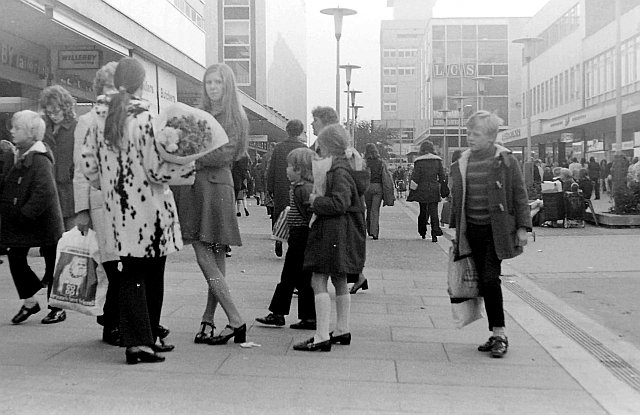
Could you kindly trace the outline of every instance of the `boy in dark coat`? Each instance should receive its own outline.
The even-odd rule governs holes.
[[[8,255],[10,270],[20,298],[24,300],[22,307],[12,320],[13,325],[21,323],[41,309],[34,296],[42,287],[44,282],[50,294],[55,262],[57,242],[63,232],[63,221],[53,171],[53,156],[49,148],[43,143],[45,124],[40,115],[31,111],[22,111],[14,114],[11,131],[15,146],[13,160],[9,157],[4,164],[0,186],[0,214],[3,220],[0,236],[0,244],[9,247]],[[45,274],[41,281],[26,262],[30,247],[40,247],[45,260]],[[64,310],[51,309],[60,316],[54,322],[64,321]],[[12,147],[11,143],[4,141],[2,147]]]

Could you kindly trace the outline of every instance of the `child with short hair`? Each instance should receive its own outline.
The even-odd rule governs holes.
[[[25,110],[13,114],[11,133],[13,137],[13,144],[3,140],[1,146],[8,149],[2,172],[0,186],[0,215],[3,219],[0,234],[0,244],[8,247],[8,256],[10,271],[20,298],[24,300],[23,304],[18,313],[11,320],[13,324],[20,324],[30,316],[40,311],[40,306],[34,296],[45,284],[50,295],[55,263],[57,243],[64,230],[63,221],[53,170],[53,153],[42,141],[45,134],[45,123],[40,115],[32,111]],[[40,247],[45,261],[45,272],[42,282],[27,263],[28,253],[31,247]]]
[[[312,161],[315,154],[311,149],[304,147],[293,149],[287,156],[287,176],[291,182],[289,202],[290,209],[287,215],[289,229],[288,248],[286,254],[280,282],[277,286],[269,306],[270,314],[256,319],[259,323],[269,325],[282,326],[286,323],[284,316],[288,315],[294,288],[298,289],[298,314],[299,322],[289,325],[295,329],[316,329],[314,297],[311,285],[311,272],[303,270],[304,257],[309,231],[309,224],[311,217],[309,197],[313,188]]]

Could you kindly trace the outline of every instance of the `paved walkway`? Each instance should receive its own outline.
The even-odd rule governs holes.
[[[269,221],[262,207],[250,206],[251,216],[240,218],[244,246],[233,249],[233,256],[228,262],[228,274],[233,295],[249,327],[248,339],[263,346],[246,350],[234,344],[222,346],[197,345],[192,342],[205,304],[205,284],[190,247],[168,259],[163,323],[172,329],[170,339],[177,347],[162,364],[124,365],[124,351],[100,342],[100,328],[87,316],[69,312],[67,321],[53,326],[40,325],[43,311],[18,327],[8,322],[20,305],[5,261],[0,270],[0,414],[53,414],[175,414],[190,413],[271,414],[329,413],[354,414],[631,414],[640,411],[640,393],[626,383],[547,317],[553,310],[607,345],[612,345],[632,368],[640,368],[638,349],[614,339],[609,332],[506,265],[505,300],[511,349],[505,359],[492,359],[475,348],[489,336],[484,320],[460,330],[454,329],[446,290],[447,238],[436,244],[418,238],[415,226],[417,207],[400,201],[396,206],[383,208],[380,240],[368,240],[366,273],[371,288],[352,297],[352,345],[334,347],[330,353],[292,351],[292,343],[312,336],[312,332],[259,326],[253,319],[265,314],[284,260],[274,256],[269,234]],[[286,323],[296,321],[296,298]],[[225,326],[224,314],[220,311],[215,321],[219,328]],[[41,258],[32,258],[42,269]]]

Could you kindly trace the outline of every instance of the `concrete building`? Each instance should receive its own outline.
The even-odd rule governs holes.
[[[616,24],[620,24],[621,76],[622,152],[629,157],[640,154],[640,24],[640,2],[636,0],[620,0],[621,16],[618,23],[615,17],[615,3],[596,0],[550,0],[524,27],[524,34],[543,39],[532,51],[530,65],[531,81],[527,96],[521,95],[521,103],[532,99],[531,114],[532,144],[533,156],[549,162],[558,162],[573,157],[611,160],[616,150],[615,124],[616,108]],[[520,150],[526,146],[526,107],[522,106],[522,124],[513,123],[511,129],[502,133],[499,138],[510,147]],[[521,92],[527,88],[523,80]],[[520,64],[525,71],[525,63],[521,60]]]
[[[148,99],[157,112],[165,105],[178,101],[197,106],[202,94],[202,77],[206,65],[217,61],[220,55],[206,55],[205,50],[205,33],[220,32],[219,20],[207,18],[206,14],[213,8],[221,10],[231,3],[239,8],[247,7],[255,29],[250,38],[256,41],[251,60],[255,66],[255,83],[247,85],[240,98],[250,120],[251,133],[275,141],[285,136],[284,128],[288,118],[299,114],[278,108],[278,97],[268,95],[268,71],[282,63],[273,63],[281,57],[273,56],[268,62],[267,51],[258,41],[263,39],[262,32],[269,23],[266,12],[258,12],[264,9],[265,0],[221,0],[208,2],[199,0],[4,0],[0,17],[0,116],[5,122],[15,110],[36,108],[38,95],[43,88],[51,84],[60,84],[70,91],[80,104],[89,107],[95,98],[91,86],[95,71],[106,62],[119,60],[122,56],[131,56],[140,60],[145,67],[147,75],[144,88],[144,98]],[[0,133],[4,139],[8,133],[3,121]],[[297,42],[292,49],[298,50],[305,47]],[[306,100],[303,96],[298,105],[305,108]],[[237,71],[238,78],[242,81],[243,73]],[[305,77],[298,72],[296,78]],[[256,58],[262,53],[263,59]],[[305,89],[303,81],[302,95]]]

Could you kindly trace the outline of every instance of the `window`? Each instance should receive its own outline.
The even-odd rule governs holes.
[[[383,75],[390,76],[394,76],[397,74],[397,70],[396,67],[384,67],[383,70]]]
[[[502,39],[507,40],[507,25],[478,25],[478,40],[493,40]]]
[[[231,67],[235,75],[238,85],[243,86],[251,85],[252,80],[251,69],[251,44],[252,44],[250,23],[251,11],[248,0],[224,0],[223,13],[223,52],[224,62]]]
[[[190,20],[199,28],[204,29],[204,20],[202,16],[196,10],[183,0],[169,0],[176,8]]]
[[[397,86],[395,85],[383,85],[383,93],[388,94],[396,94],[397,92]]]
[[[432,27],[432,36],[433,40],[445,40],[445,26],[438,25]]]
[[[477,38],[476,31],[476,26],[474,25],[462,25],[462,39],[469,39],[474,40]]]
[[[229,61],[225,60],[225,63],[230,66],[236,76],[236,80],[239,85],[250,85],[251,83],[250,69],[250,65],[249,61]]]
[[[227,45],[235,44],[239,44],[250,45],[250,31],[249,22],[247,21],[240,22],[232,21],[226,22],[225,20],[224,27],[224,44]]]
[[[399,49],[397,55],[399,58],[403,58],[414,57],[417,55],[417,50],[415,49]]]
[[[224,5],[227,6],[240,5],[245,6],[249,6],[249,0],[224,0]]]
[[[249,15],[249,7],[225,7],[224,12],[224,19],[233,20],[248,20],[250,16]]]
[[[507,41],[482,41],[478,43],[478,62],[487,63],[508,63],[508,45]]]
[[[389,58],[392,57],[396,57],[396,50],[394,49],[383,49],[383,57]]]
[[[579,27],[580,17],[580,4],[578,2],[546,29],[538,36],[544,40],[540,45],[536,47],[533,56],[534,58],[542,53],[547,49],[559,42],[563,38],[570,34]]]
[[[383,102],[383,112],[396,112],[397,110],[397,103],[395,102]]]
[[[398,75],[400,76],[404,76],[415,75],[415,67],[398,67]]]

